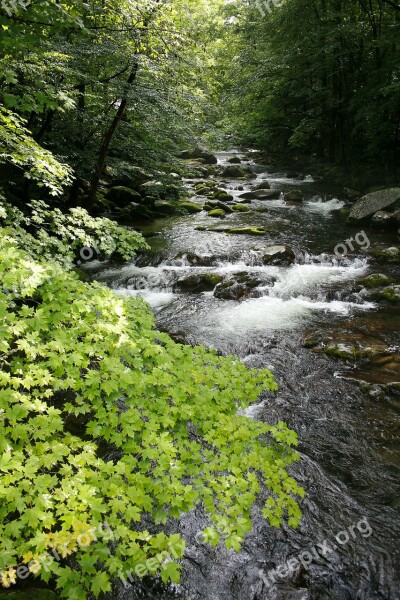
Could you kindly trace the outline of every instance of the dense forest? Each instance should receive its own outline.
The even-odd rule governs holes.
[[[244,164],[252,155],[237,151],[220,172],[215,154],[233,147],[251,149],[262,161],[330,175],[349,187],[347,195],[360,196],[371,186],[398,185],[400,158],[400,6],[393,0],[257,0],[113,0],[1,0],[0,5],[0,581],[6,600],[115,598],[120,584],[129,580],[134,589],[149,577],[165,589],[180,582],[186,541],[176,524],[182,515],[202,509],[207,521],[196,534],[201,543],[238,553],[255,524],[255,506],[271,529],[296,529],[300,525],[307,482],[291,470],[300,458],[297,435],[286,419],[251,420],[243,411],[263,394],[272,395],[278,387],[268,365],[248,364],[215,344],[185,343],[160,328],[147,303],[137,295],[126,297],[93,280],[81,264],[95,258],[122,266],[153,251],[151,225],[161,219],[193,217],[206,210],[211,221],[249,213],[260,218],[269,210],[249,207],[246,199],[280,199],[267,182],[249,193],[245,185],[257,176]],[[219,298],[247,299],[261,282],[242,274],[232,281],[211,273],[175,285],[187,291],[212,292],[218,283]],[[253,236],[248,243],[275,230],[262,223],[243,223],[231,229],[209,229],[201,222],[195,230]],[[400,298],[391,273],[385,281],[384,301]],[[279,264],[292,266],[296,254],[286,248]],[[284,198],[293,203],[303,200],[303,193],[292,189]],[[386,218],[397,231],[400,218],[393,212]],[[395,211],[400,195],[392,192],[390,204]],[[186,259],[197,265],[199,256],[187,253]],[[235,190],[229,188],[229,177],[237,177]],[[277,265],[265,253],[263,265]],[[397,253],[384,255],[395,265]]]

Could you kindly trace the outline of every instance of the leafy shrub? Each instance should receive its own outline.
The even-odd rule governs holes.
[[[10,205],[0,196],[0,223],[9,227],[8,231],[18,240],[23,248],[28,249],[32,257],[53,260],[68,267],[76,260],[81,248],[95,249],[97,254],[110,255],[115,252],[123,258],[127,260],[133,257],[139,249],[147,249],[148,246],[141,234],[133,230],[119,226],[116,222],[106,218],[97,218],[90,216],[86,210],[80,207],[70,209],[66,214],[59,209],[51,209],[45,202],[32,200],[28,206],[31,210],[29,214],[25,215],[18,209]]]
[[[227,547],[238,550],[246,532],[252,528],[250,510],[258,496],[268,490],[263,514],[273,526],[279,526],[287,515],[289,525],[297,526],[301,514],[295,496],[303,496],[303,491],[287,473],[287,466],[299,457],[292,448],[297,442],[296,435],[283,423],[272,426],[249,419],[236,411],[257,400],[260,393],[277,387],[269,370],[249,370],[235,357],[221,357],[203,347],[189,347],[174,343],[168,335],[154,331],[154,319],[147,305],[139,298],[123,299],[98,283],[86,284],[62,266],[39,257],[30,235],[25,243],[19,226],[15,237],[11,236],[11,227],[0,229],[0,468],[0,568],[2,585],[8,587],[15,583],[21,568],[46,582],[53,579],[63,598],[79,600],[111,590],[112,580],[119,576],[157,574],[165,581],[179,581],[180,565],[170,556],[170,549],[175,547],[174,559],[182,557],[184,545],[179,536],[163,534],[162,525],[201,504],[211,518],[211,526],[204,531],[204,540],[216,545],[222,535]],[[57,212],[53,223],[60,219],[68,237],[72,232]],[[90,532],[99,531],[106,521],[102,536]],[[5,208],[0,206],[0,214],[4,220]],[[78,543],[83,534],[87,543]],[[163,560],[154,559],[163,552]]]

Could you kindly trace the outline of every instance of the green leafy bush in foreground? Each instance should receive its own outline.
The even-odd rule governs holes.
[[[273,526],[279,526],[287,516],[289,525],[297,526],[301,514],[295,498],[304,494],[285,468],[299,457],[292,449],[297,437],[283,422],[273,427],[238,414],[237,409],[255,401],[263,390],[277,389],[270,371],[249,370],[235,357],[221,357],[203,347],[194,348],[174,343],[167,335],[154,330],[153,315],[140,298],[123,299],[97,283],[87,284],[56,262],[41,260],[23,249],[21,229],[14,238],[10,227],[0,229],[0,569],[3,587],[13,586],[22,572],[55,583],[64,598],[81,600],[90,592],[96,596],[111,589],[113,579],[133,573],[141,577],[148,574],[160,575],[164,581],[179,580],[179,562],[185,548],[178,535],[163,534],[162,525],[201,504],[210,516],[210,526],[204,531],[204,540],[216,545],[222,535],[228,548],[239,549],[244,536],[251,528],[250,510],[257,497],[268,489],[263,514]]]

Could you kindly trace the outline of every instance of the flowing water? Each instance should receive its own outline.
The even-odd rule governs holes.
[[[162,219],[144,228],[152,250],[125,265],[92,263],[92,276],[124,295],[141,294],[153,307],[159,327],[187,343],[201,343],[225,353],[236,353],[248,366],[271,368],[279,385],[279,392],[261,397],[258,404],[247,409],[248,417],[274,423],[282,419],[299,434],[301,461],[291,471],[308,492],[302,504],[303,520],[299,530],[274,530],[261,518],[259,505],[254,508],[254,527],[238,554],[221,547],[211,548],[195,541],[196,534],[206,523],[200,509],[182,518],[178,528],[188,542],[181,585],[164,590],[150,585],[121,586],[115,597],[119,600],[146,598],[204,600],[371,600],[400,598],[399,538],[400,529],[399,466],[400,395],[395,385],[385,389],[361,386],[356,378],[375,383],[381,380],[361,365],[338,361],[304,348],[304,337],[308,332],[341,330],[349,337],[372,331],[395,349],[399,342],[400,311],[365,300],[355,289],[355,280],[373,271],[366,247],[392,246],[396,238],[366,230],[352,250],[340,259],[334,253],[335,246],[360,232],[360,227],[347,227],[339,213],[345,202],[335,197],[335,191],[310,176],[302,177],[277,173],[248,161],[257,178],[249,182],[231,180],[224,184],[235,198],[250,187],[267,179],[272,188],[283,190],[301,188],[307,200],[300,204],[287,204],[283,199],[251,202],[252,209],[264,207],[268,211],[230,214],[221,222],[203,213]],[[251,295],[239,301],[216,298],[212,292],[184,293],[176,286],[177,282],[195,274],[214,273],[229,279],[245,272],[255,281]],[[297,253],[292,266],[263,266],[262,254],[267,245],[286,244]],[[232,235],[203,228],[256,226],[269,227],[267,236]],[[224,165],[234,152],[218,154],[219,164]],[[300,566],[286,568],[290,558],[299,560]],[[195,180],[186,182],[190,190],[195,186]],[[206,199],[197,197],[193,199],[202,205]],[[279,574],[269,573],[281,565]],[[386,382],[396,381],[391,373]],[[385,271],[398,276],[393,268]]]

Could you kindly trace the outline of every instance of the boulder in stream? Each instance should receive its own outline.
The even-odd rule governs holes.
[[[241,164],[241,162],[242,162],[240,158],[236,156],[234,156],[228,160],[228,163],[233,164]]]
[[[274,246],[268,247],[264,249],[263,262],[265,265],[282,266],[293,264],[295,257],[295,253],[290,247],[281,245]]]
[[[394,246],[384,249],[373,249],[368,252],[378,263],[382,264],[389,263],[396,264],[400,264],[400,248]]]
[[[200,212],[203,210],[201,206],[193,202],[188,201],[184,201],[180,203],[180,206],[185,209],[188,213],[193,214]]]
[[[208,212],[208,216],[215,218],[224,218],[225,216],[225,212],[223,209],[219,208],[215,208]]]
[[[193,275],[192,276],[179,280],[174,287],[183,292],[190,293],[199,293],[207,291],[211,291],[224,279],[220,275],[212,273],[205,273],[201,274]]]
[[[389,285],[393,283],[393,279],[386,275],[381,273],[373,273],[368,276],[361,279],[356,282],[365,288],[370,289]]]
[[[393,285],[385,287],[373,291],[369,294],[368,298],[374,301],[382,302],[386,302],[396,304],[400,303],[400,285]]]
[[[218,160],[217,157],[208,151],[202,148],[197,146],[193,151],[183,151],[178,157],[184,160],[201,160],[205,164],[210,165],[217,164]]]
[[[285,201],[292,202],[302,202],[304,199],[303,193],[299,190],[292,190],[286,193],[285,193],[284,197]]]
[[[348,222],[358,222],[370,217],[379,211],[391,207],[396,208],[397,203],[400,201],[400,187],[396,187],[377,191],[367,194],[355,203],[348,218]]]
[[[281,190],[263,190],[255,190],[243,193],[238,197],[245,199],[268,200],[272,200],[279,199],[281,195]]]
[[[270,189],[270,185],[268,181],[264,181],[260,183],[253,188],[253,191],[260,190],[268,190]]]
[[[261,281],[245,272],[237,274],[231,279],[218,284],[214,291],[214,296],[219,299],[228,300],[238,300],[256,295],[253,290],[261,283]]]
[[[230,165],[225,168],[222,172],[222,177],[233,178],[241,178],[246,176],[246,171],[240,167],[234,165]]]

